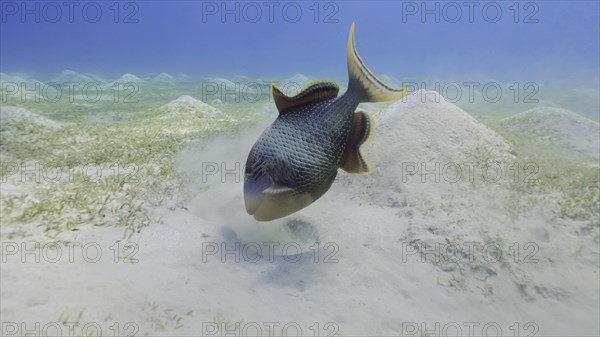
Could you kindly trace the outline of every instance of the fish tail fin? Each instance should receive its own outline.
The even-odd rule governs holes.
[[[407,88],[399,89],[392,88],[376,77],[371,70],[367,68],[356,48],[354,34],[355,24],[352,23],[349,36],[347,54],[348,70],[349,78],[348,91],[358,95],[360,102],[381,102],[388,101],[399,98],[406,94],[408,90]]]

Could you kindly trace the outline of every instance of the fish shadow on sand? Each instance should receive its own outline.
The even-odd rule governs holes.
[[[231,255],[235,254],[240,257],[237,264],[245,268],[250,268],[257,271],[260,275],[259,279],[266,284],[281,287],[290,287],[302,291],[318,280],[322,280],[327,271],[327,263],[324,263],[323,252],[319,250],[320,243],[316,228],[308,221],[297,219],[290,219],[282,225],[287,236],[281,241],[266,239],[262,242],[244,242],[232,228],[225,226],[221,227],[221,234],[227,247],[231,247]]]

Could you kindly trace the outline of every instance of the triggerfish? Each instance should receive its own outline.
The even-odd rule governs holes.
[[[395,89],[385,84],[368,69],[356,49],[354,35],[354,24],[352,24],[349,35],[347,51],[347,61],[349,81],[347,90],[343,95],[338,97],[339,86],[333,81],[318,81],[310,83],[294,96],[287,96],[276,85],[272,83],[272,94],[279,114],[275,121],[263,132],[251,149],[245,165],[244,182],[244,198],[247,212],[259,221],[268,221],[284,217],[305,208],[327,192],[335,179],[339,167],[347,172],[360,174],[372,172],[372,167],[364,158],[361,152],[361,146],[372,136],[373,120],[369,114],[356,108],[363,102],[382,102],[400,98],[406,93],[407,89]]]

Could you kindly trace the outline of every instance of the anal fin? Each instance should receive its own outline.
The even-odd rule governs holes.
[[[357,111],[353,116],[352,126],[349,143],[347,147],[341,167],[345,171],[349,173],[364,174],[373,172],[371,165],[363,158],[361,151],[361,146],[367,142],[372,137],[373,123],[373,119],[369,114],[358,109]]]

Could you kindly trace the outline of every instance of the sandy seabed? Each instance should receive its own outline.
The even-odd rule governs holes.
[[[586,336],[599,335],[599,226],[589,221],[558,216],[560,196],[555,193],[526,195],[517,188],[531,172],[523,171],[517,180],[507,166],[521,161],[504,138],[433,92],[416,92],[377,114],[374,139],[362,150],[376,171],[368,176],[340,173],[330,191],[313,205],[287,218],[266,223],[256,222],[244,211],[241,176],[223,171],[222,162],[233,172],[237,162],[242,168],[250,147],[264,126],[243,128],[236,136],[216,137],[201,144],[190,144],[179,154],[176,169],[186,177],[186,199],[171,198],[151,211],[163,221],[148,227],[125,241],[122,227],[85,227],[62,234],[59,240],[36,235],[17,240],[3,236],[1,285],[3,334],[32,328],[51,336],[58,327],[65,336],[70,329],[81,335],[101,330],[103,335],[146,335],[150,336],[223,335],[350,336],[497,336]],[[205,163],[215,163],[220,170],[207,175]],[[489,163],[503,168],[499,178]],[[3,192],[19,187],[4,183]],[[37,251],[35,241],[43,243]]]

